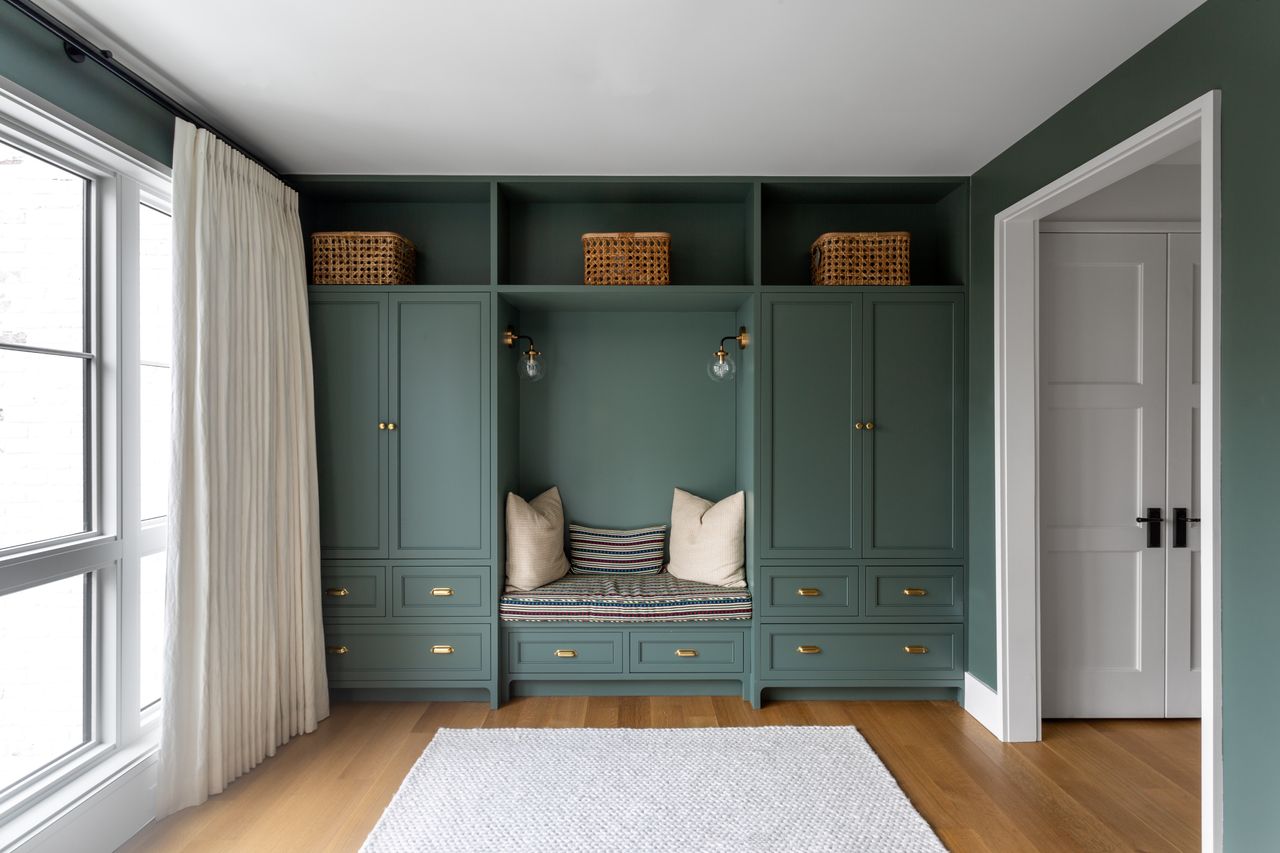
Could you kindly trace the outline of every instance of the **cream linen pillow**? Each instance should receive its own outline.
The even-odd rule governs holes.
[[[515,493],[508,493],[506,505],[507,555],[506,561],[507,591],[518,590],[529,591],[561,578],[569,571],[569,564],[564,552],[564,517],[561,499],[557,487],[552,487],[528,503]]]
[[[669,574],[681,579],[728,587],[745,587],[745,494],[740,491],[714,504],[677,488],[674,492],[671,521]]]

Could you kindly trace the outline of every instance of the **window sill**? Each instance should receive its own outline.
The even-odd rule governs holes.
[[[114,849],[154,817],[154,780],[142,780],[142,775],[155,766],[159,750],[158,729],[133,745],[115,752],[55,789],[34,800],[24,809],[0,825],[0,850],[19,849],[33,841],[35,850],[41,848],[39,837],[48,832],[62,829],[61,823],[74,821],[77,811],[87,808],[136,782],[142,787],[130,793],[135,799],[133,810],[142,822],[125,836],[112,844],[91,827],[81,828],[76,834],[82,833],[108,843],[106,849]],[[127,816],[128,809],[117,810],[117,817]]]

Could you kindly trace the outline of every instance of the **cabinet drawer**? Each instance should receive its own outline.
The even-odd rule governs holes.
[[[764,628],[762,670],[773,677],[791,679],[917,679],[959,678],[962,671],[962,626],[921,624],[909,626],[854,625],[844,626],[777,626]]]
[[[530,632],[513,632],[508,635],[508,652],[507,667],[510,672],[541,673],[566,672],[601,673],[623,673],[623,642],[621,633],[605,632],[565,631],[552,633]]]
[[[632,631],[630,635],[629,671],[633,673],[720,672],[741,673],[744,669],[744,636],[742,632],[709,632],[685,635],[662,632],[648,632]]]
[[[961,583],[962,566],[876,566],[872,565],[864,568],[866,583],[866,615],[871,616],[913,616],[930,617],[959,616],[963,614],[963,600]]]
[[[449,616],[472,617],[489,616],[492,610],[492,568],[485,566],[455,567],[437,567],[392,565],[392,614],[399,617],[424,616]]]
[[[322,605],[323,615],[328,618],[349,617],[381,617],[386,615],[385,577],[386,567],[380,563],[323,563],[322,568]]]
[[[804,616],[816,618],[855,616],[858,612],[858,569],[854,567],[831,568],[793,567],[763,567],[761,571],[762,600],[759,604],[760,614],[768,616]]]
[[[331,682],[375,681],[482,680],[489,678],[491,670],[490,625],[425,626],[381,625],[364,627],[343,625],[326,627],[327,664]]]

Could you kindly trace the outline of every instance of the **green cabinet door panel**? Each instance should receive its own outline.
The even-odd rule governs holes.
[[[623,634],[619,632],[603,632],[566,630],[550,632],[528,632],[512,631],[507,636],[507,650],[506,668],[510,673],[622,673],[624,669],[624,655]]]
[[[743,631],[729,632],[691,632],[682,636],[678,629],[674,631],[629,631],[630,653],[628,672],[635,673],[723,672],[738,673],[744,672],[744,635]]]
[[[488,295],[441,294],[391,297],[392,378],[389,402],[396,428],[390,436],[392,473],[391,506],[392,530],[391,557],[484,559],[490,557],[490,410],[492,395],[489,360],[491,349]]]
[[[442,567],[419,565],[393,565],[391,569],[392,577],[392,615],[398,617],[482,617],[491,615],[493,605],[492,582],[493,569],[487,566]]]
[[[387,497],[387,432],[377,426],[387,419],[386,369],[388,356],[385,316],[386,300],[378,294],[314,294],[309,305],[314,377],[321,550],[325,558],[382,558],[388,553]]]
[[[386,615],[386,567],[384,563],[338,560],[334,561],[323,561],[321,566],[323,616],[329,618],[382,617]]]
[[[766,626],[762,629],[760,670],[764,679],[813,681],[826,680],[852,681],[874,679],[957,679],[963,673],[962,626],[953,624],[889,625],[813,625]]]
[[[860,384],[856,330],[860,329],[860,301],[856,295],[833,294],[828,298],[774,297],[767,302],[764,340],[766,363],[763,423],[766,461],[763,472],[764,511],[763,555],[767,557],[809,556],[856,557],[860,548],[857,519],[861,494],[857,486],[860,462],[853,445],[854,423],[861,417],[855,406]]]
[[[760,568],[760,583],[753,596],[761,617],[801,617],[819,620],[857,616],[859,608],[859,571],[857,567],[768,566]]]
[[[490,638],[492,629],[489,624],[455,625],[328,625],[325,632],[328,669],[331,685],[340,686],[354,682],[405,682],[447,680],[487,680],[491,671]]]
[[[959,617],[963,615],[962,566],[918,566],[894,564],[890,565],[868,565],[864,570],[866,581],[866,615],[880,617]]]
[[[862,552],[865,557],[959,557],[962,553],[961,436],[963,409],[962,305],[960,296],[875,293],[863,296],[863,417],[875,426],[859,435],[863,455]]]

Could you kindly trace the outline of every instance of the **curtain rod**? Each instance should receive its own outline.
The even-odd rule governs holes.
[[[278,179],[283,179],[277,170],[207,120],[189,110],[115,60],[111,51],[98,48],[78,33],[27,0],[5,0],[8,4],[63,42],[64,51],[71,62],[82,63],[89,59],[170,113],[214,134],[231,147],[261,166]]]

